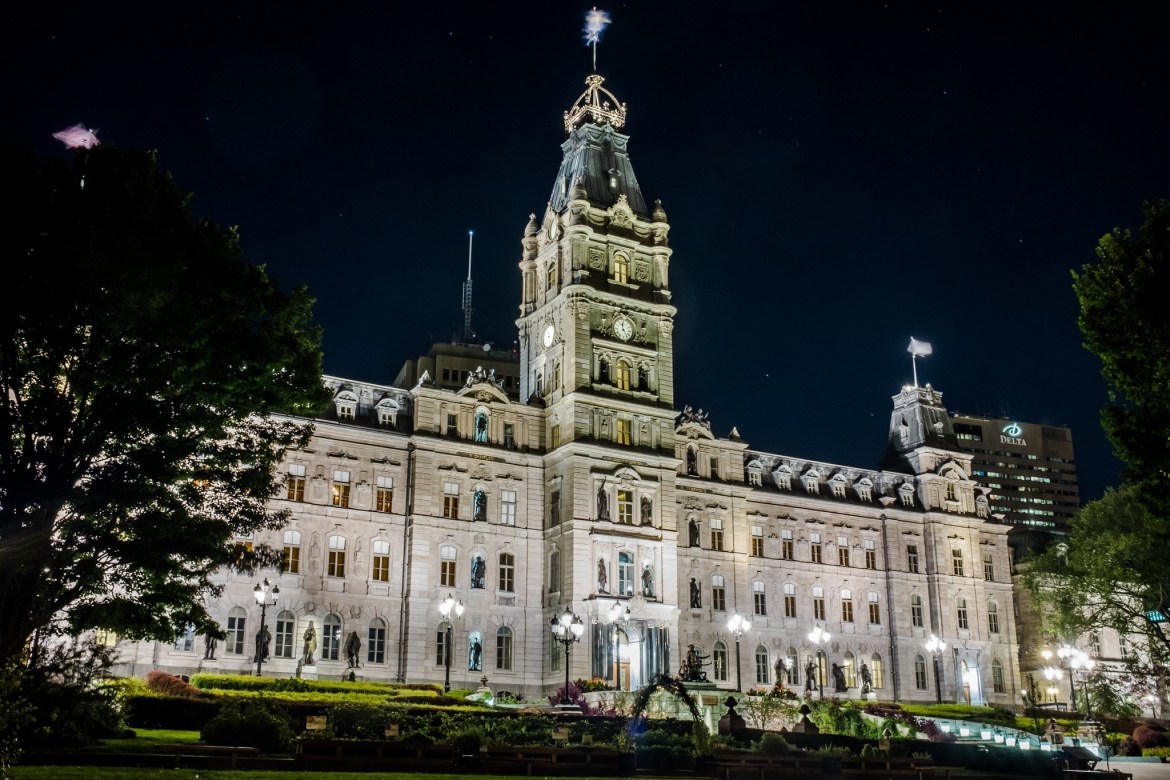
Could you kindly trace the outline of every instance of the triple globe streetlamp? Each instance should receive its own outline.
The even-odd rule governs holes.
[[[823,700],[823,692],[824,674],[825,670],[822,666],[820,659],[820,646],[829,642],[831,638],[830,633],[820,626],[814,626],[807,636],[808,640],[813,644],[816,649],[814,656],[816,660],[814,667],[819,697]]]
[[[621,636],[625,626],[630,618],[631,612],[629,607],[616,600],[608,612],[608,622],[614,626],[615,651],[614,656],[614,681],[618,691],[623,689],[621,677]]]
[[[450,593],[439,605],[439,610],[444,620],[445,626],[444,658],[445,668],[444,692],[450,692],[450,674],[452,658],[453,626],[453,618],[461,617],[465,608],[461,600],[457,600]]]
[[[553,640],[560,642],[565,648],[565,682],[562,699],[560,703],[561,707],[573,707],[573,702],[570,697],[569,684],[569,672],[571,656],[571,645],[579,641],[584,632],[585,625],[581,618],[566,607],[565,611],[559,616],[554,616],[550,621],[550,630]]]
[[[1068,671],[1070,684],[1070,700],[1073,711],[1078,711],[1074,675],[1074,671],[1082,671],[1087,675],[1095,666],[1096,662],[1083,651],[1063,642],[1056,650],[1055,655],[1059,660],[1060,666]],[[1059,670],[1049,666],[1044,669],[1045,676],[1050,680],[1054,681],[1061,676]],[[1053,658],[1053,651],[1046,649],[1040,653],[1047,663]],[[1085,703],[1088,708],[1088,698],[1086,693]]]
[[[269,634],[266,625],[266,610],[268,606],[275,606],[280,591],[278,586],[271,586],[268,579],[264,578],[262,582],[257,584],[254,589],[254,596],[261,609],[260,627],[257,633],[256,662],[256,676],[262,676],[262,664],[268,657],[269,651],[268,640]]]
[[[929,637],[925,644],[925,648],[933,657],[933,665],[936,684],[936,693],[937,703],[942,704],[941,685],[941,665],[940,656],[947,646],[946,642],[932,633]]]
[[[736,691],[742,691],[741,678],[741,660],[740,641],[742,634],[750,630],[751,626],[750,620],[736,612],[728,618],[727,625],[729,632],[733,634],[735,638],[736,650]]]

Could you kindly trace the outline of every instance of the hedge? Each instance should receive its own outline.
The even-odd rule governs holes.
[[[406,697],[417,698],[431,696],[440,696],[443,692],[441,686],[436,684],[353,682],[326,680],[309,680],[294,678],[262,677],[237,675],[195,674],[190,683],[201,690],[242,691],[348,693],[379,695],[389,697]]]

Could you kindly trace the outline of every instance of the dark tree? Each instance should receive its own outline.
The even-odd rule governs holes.
[[[313,415],[326,400],[321,381],[320,329],[311,321],[313,301],[303,287],[285,294],[263,269],[243,259],[235,232],[191,216],[187,197],[156,164],[154,154],[102,146],[76,153],[71,164],[56,158],[40,161],[14,149],[3,149],[9,223],[1,233],[8,269],[0,303],[0,511],[0,661],[27,653],[35,664],[38,636],[101,627],[135,638],[171,639],[188,623],[201,633],[220,631],[201,606],[214,571],[228,564],[244,569],[277,561],[279,553],[262,545],[248,551],[237,537],[282,525],[285,516],[268,506],[282,479],[275,471],[285,449],[305,442],[311,430],[279,412]]]

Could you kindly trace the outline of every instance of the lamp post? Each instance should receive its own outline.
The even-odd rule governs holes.
[[[608,613],[608,620],[614,627],[615,650],[614,661],[614,679],[616,688],[622,691],[620,652],[621,648],[620,639],[622,630],[621,625],[625,625],[628,621],[631,613],[629,607],[616,600]]]
[[[941,667],[940,656],[947,646],[945,642],[932,633],[925,644],[925,649],[933,656],[933,662],[934,674],[936,682],[936,693],[937,703],[942,704],[941,685]]]
[[[741,660],[740,641],[742,634],[751,629],[751,622],[746,618],[735,612],[728,618],[727,625],[729,632],[733,634],[735,638],[736,648],[736,691],[742,691],[741,678]]]
[[[1056,703],[1056,696],[1057,688],[1050,683],[1054,683],[1062,677],[1062,673],[1060,669],[1051,666],[1047,666],[1042,669],[1043,676],[1048,680],[1050,684],[1046,689],[1052,702]]]
[[[1086,674],[1095,666],[1095,662],[1085,652],[1063,642],[1057,649],[1055,654],[1059,658],[1061,667],[1068,671],[1070,686],[1070,700],[1073,711],[1078,711],[1077,699],[1075,688],[1074,671],[1084,670]],[[1041,654],[1047,660],[1052,657],[1052,651],[1045,649]],[[1086,706],[1088,706],[1088,700],[1086,695]]]
[[[580,617],[567,608],[559,617],[554,616],[550,621],[550,629],[553,639],[561,643],[565,650],[565,682],[564,691],[560,705],[563,708],[573,707],[569,692],[569,671],[571,656],[571,645],[579,641],[584,631],[584,624]]]
[[[280,591],[278,586],[271,586],[267,578],[255,585],[254,596],[261,609],[260,628],[257,635],[256,661],[257,667],[256,676],[262,676],[262,663],[267,657],[267,646],[264,640],[266,630],[266,610],[268,606],[275,606]]]
[[[445,639],[445,673],[444,692],[450,692],[450,673],[452,657],[453,625],[452,616],[459,617],[463,614],[464,606],[461,600],[457,601],[450,593],[439,605],[439,610],[444,619],[446,632]]]
[[[819,697],[823,700],[823,689],[824,675],[819,656],[820,646],[830,640],[831,636],[826,630],[819,626],[814,626],[807,636],[808,640],[813,644],[816,649],[814,656],[816,660],[815,666]]]

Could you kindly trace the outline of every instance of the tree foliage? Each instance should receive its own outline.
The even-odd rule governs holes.
[[[1139,498],[1161,517],[1170,517],[1170,307],[1166,303],[1166,290],[1170,289],[1170,201],[1156,200],[1143,204],[1144,220],[1138,234],[1117,228],[1099,240],[1096,250],[1098,262],[1073,273],[1073,287],[1080,305],[1079,324],[1086,348],[1102,360],[1102,375],[1110,387],[1110,399],[1102,414],[1102,424],[1118,458],[1125,464],[1124,482],[1139,488]]]
[[[237,539],[258,530],[279,527],[285,518],[268,504],[280,481],[274,470],[286,448],[306,441],[310,429],[275,412],[313,413],[324,403],[319,328],[310,321],[313,301],[303,287],[284,294],[263,269],[244,260],[236,233],[190,215],[187,196],[157,167],[153,154],[102,146],[78,152],[71,164],[56,158],[40,161],[14,149],[1,149],[13,205],[2,240],[11,273],[0,296],[0,545],[0,659],[22,656],[35,665],[40,650],[30,637],[102,627],[130,637],[173,638],[185,623],[218,633],[200,601],[214,590],[209,576],[225,564],[245,568],[274,560],[274,551],[261,546],[248,551]]]

